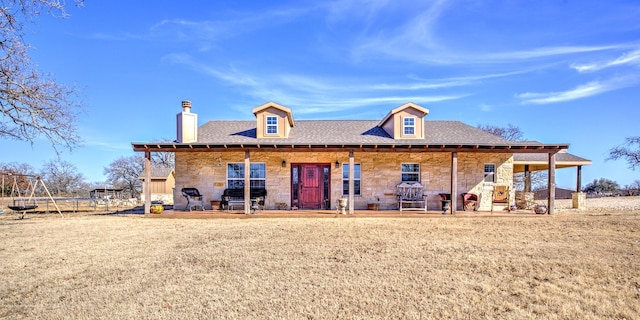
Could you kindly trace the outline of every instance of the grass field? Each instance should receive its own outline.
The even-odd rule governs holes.
[[[0,216],[0,319],[185,319],[189,318],[252,319],[402,319],[456,318],[461,319],[529,318],[552,319],[638,319],[640,315],[640,211],[612,210],[562,211],[555,215],[497,216],[430,216],[422,218],[279,218],[229,219],[149,219],[139,215],[68,215],[64,218],[54,215],[29,215],[22,221],[8,215]]]

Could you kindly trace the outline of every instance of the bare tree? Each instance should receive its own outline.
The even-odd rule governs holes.
[[[606,160],[616,160],[622,158],[626,160],[628,165],[630,169],[635,170],[635,168],[640,167],[640,136],[634,136],[625,138],[625,144],[610,149],[609,155]]]
[[[499,136],[508,141],[523,141],[523,133],[518,127],[508,124],[507,127],[501,127],[489,125],[478,125],[477,128],[489,133]],[[531,182],[533,190],[545,188],[548,180],[548,172],[544,171],[531,172]],[[514,182],[513,182],[515,190],[524,190],[525,181],[525,177],[524,173],[514,173]]]
[[[44,164],[41,170],[41,176],[51,194],[55,196],[77,196],[80,192],[85,191],[84,176],[78,172],[78,168],[69,162],[62,160],[50,160]]]
[[[629,196],[640,195],[640,180],[635,180],[634,182],[628,185],[625,185],[624,188],[621,189],[621,191],[623,191],[625,195]]]
[[[154,167],[165,168],[175,168],[175,152],[151,152],[151,162]],[[172,140],[168,138],[163,138],[153,142],[169,142]]]
[[[104,173],[107,177],[108,182],[116,188],[122,188],[124,192],[130,192],[131,197],[137,197],[141,191],[141,181],[139,178],[144,168],[144,156],[139,153],[128,157],[121,157],[113,161],[108,167],[104,169]]]
[[[30,178],[30,176],[35,176],[35,170],[30,165],[25,163],[20,163],[12,162],[10,163],[0,163],[0,173],[2,173],[4,177],[4,187],[3,191],[5,196],[11,197],[12,190],[16,196],[21,196],[16,194],[15,193],[18,190],[13,190],[15,180],[15,185],[20,192],[24,192],[30,188],[33,183]]]
[[[70,150],[77,146],[81,141],[76,129],[76,117],[81,109],[80,103],[75,101],[77,90],[58,83],[49,76],[38,71],[31,62],[28,52],[29,46],[24,40],[24,25],[45,10],[55,16],[67,17],[64,1],[56,0],[0,0],[0,136],[19,141],[33,142],[37,137],[44,137],[49,140],[56,152],[58,146],[64,146]],[[82,0],[76,0],[76,4],[82,4]]]
[[[517,127],[512,125],[513,124],[508,124],[507,127],[501,127],[489,125],[478,125],[477,128],[489,133],[499,136],[506,140],[511,141],[523,141],[523,134],[521,130]]]

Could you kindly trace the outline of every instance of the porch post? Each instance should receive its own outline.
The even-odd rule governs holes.
[[[249,151],[245,151],[244,162],[244,208],[245,214],[249,214],[250,212],[251,199],[250,198],[250,153]]]
[[[555,196],[555,177],[556,157],[556,153],[549,153],[548,156],[548,209],[547,214],[554,214]]]
[[[529,165],[525,165],[524,168],[524,192],[531,192],[531,185],[532,181],[531,180],[531,174],[530,170]]]
[[[354,174],[354,152],[350,150],[349,155],[349,191],[348,200],[349,214],[354,214],[354,193],[355,195],[354,189],[355,185]]]
[[[451,186],[450,191],[451,195],[450,212],[451,214],[455,214],[457,206],[457,180],[458,160],[458,156],[457,152],[452,152],[451,173]]]
[[[145,159],[144,164],[145,178],[144,187],[145,201],[144,212],[145,214],[150,213],[151,203],[150,181],[151,179],[151,155],[149,151],[145,151]]]
[[[580,165],[578,166],[577,167],[577,173],[576,188],[576,192],[579,193],[581,192],[581,184],[582,166]]]

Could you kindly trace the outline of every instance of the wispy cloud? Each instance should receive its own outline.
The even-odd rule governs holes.
[[[296,114],[310,114],[342,111],[352,109],[360,109],[381,104],[400,105],[408,102],[427,103],[459,99],[469,95],[465,93],[451,94],[424,94],[425,86],[404,86],[396,84],[385,85],[364,83],[351,79],[325,79],[317,77],[312,78],[300,75],[285,74],[279,75],[270,73],[266,79],[259,75],[251,75],[230,67],[223,69],[213,67],[199,61],[187,54],[173,54],[165,56],[164,61],[186,66],[195,71],[206,74],[229,85],[240,87],[242,94],[264,101],[270,100],[276,97],[279,103],[296,106]],[[402,88],[402,90],[391,90],[391,88]]]
[[[608,61],[604,61],[588,64],[572,64],[571,67],[581,73],[598,71],[607,68],[625,65],[640,65],[640,49],[628,52],[613,60]]]
[[[392,57],[407,58],[415,57],[415,52],[429,52],[439,46],[434,33],[436,23],[449,4],[450,0],[436,0],[428,3],[427,7],[420,9],[416,8],[418,13],[413,16],[408,16],[405,22],[398,28],[392,29],[380,30],[370,35],[362,37],[357,45],[352,48],[352,53],[357,59],[374,53]]]
[[[497,62],[510,62],[520,60],[524,60],[549,57],[563,55],[601,51],[615,49],[619,49],[621,45],[610,45],[608,46],[566,46],[544,47],[527,50],[482,54],[478,55],[476,61]]]
[[[158,41],[189,41],[200,44],[203,48],[210,46],[210,42],[232,37],[268,26],[282,25],[300,17],[317,8],[311,7],[282,7],[260,12],[227,13],[225,17],[217,20],[192,20],[180,18],[165,19],[150,26],[148,30],[137,32],[129,32],[118,34],[94,33],[90,37],[100,40],[118,41],[135,40]]]
[[[567,91],[544,93],[524,93],[516,95],[517,98],[521,99],[523,104],[548,104],[569,101],[593,96],[607,92],[637,85],[640,83],[638,76],[624,76],[622,77],[612,78],[605,81],[593,81],[586,84],[580,85],[573,89]]]
[[[492,110],[494,108],[490,105],[486,104],[480,104],[479,106],[480,110],[484,112],[488,112]]]

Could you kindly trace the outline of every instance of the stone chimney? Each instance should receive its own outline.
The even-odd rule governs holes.
[[[191,106],[191,101],[185,100],[181,102],[183,111],[177,114],[177,138],[176,142],[181,143],[186,143],[197,142],[197,114],[192,113],[190,112]]]

